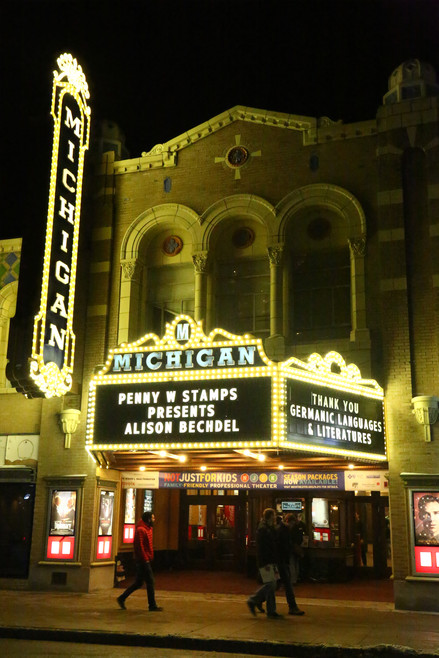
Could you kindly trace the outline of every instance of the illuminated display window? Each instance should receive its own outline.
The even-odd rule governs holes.
[[[80,515],[82,492],[84,481],[83,476],[68,476],[57,478],[45,478],[48,487],[47,492],[47,521],[45,559],[75,561],[79,543],[78,533],[80,528]]]
[[[135,527],[136,503],[136,489],[132,488],[125,488],[124,526],[123,524],[123,543],[133,543],[134,539]]]
[[[108,490],[99,490],[99,509],[98,530],[98,534],[96,552],[96,559],[110,559],[112,555],[113,516],[114,514],[114,491]]]
[[[412,577],[439,578],[439,491],[436,474],[416,473],[401,473],[401,478],[406,489],[407,500],[408,518],[410,529],[410,541]]]

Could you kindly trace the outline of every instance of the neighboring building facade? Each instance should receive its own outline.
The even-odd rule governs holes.
[[[24,440],[38,445],[38,469],[24,458],[4,459],[0,487],[31,487],[33,526],[29,558],[0,581],[3,587],[57,588],[84,591],[113,585],[116,565],[130,554],[130,532],[141,511],[152,505],[157,515],[156,542],[163,564],[253,570],[255,525],[265,505],[302,512],[309,541],[307,567],[315,577],[344,577],[361,566],[357,512],[370,551],[368,565],[376,577],[388,577],[392,570],[397,608],[438,610],[439,540],[435,538],[434,504],[439,495],[439,447],[435,422],[438,409],[437,288],[439,284],[439,184],[438,87],[433,69],[415,59],[400,66],[389,79],[389,91],[374,120],[351,124],[237,106],[135,159],[119,159],[123,146],[114,125],[106,127],[112,146],[95,166],[83,222],[91,228],[80,247],[75,318],[77,348],[72,390],[62,398],[27,399],[8,388],[0,389],[0,411],[5,455]],[[271,428],[248,443],[181,443],[181,437],[153,443],[133,436],[140,433],[137,424],[126,423],[124,440],[97,443],[92,432],[110,416],[107,434],[128,398],[118,397],[120,408],[95,405],[94,391],[121,385],[119,395],[125,395],[149,363],[148,385],[141,392],[161,395],[175,378],[158,375],[165,355],[171,370],[194,368],[177,327],[182,321],[195,333],[202,330],[191,347],[194,360],[205,345],[204,360],[223,344],[222,365],[240,365],[232,355],[233,336],[249,334],[246,345],[262,346],[260,368],[269,368],[272,385],[291,367],[298,381],[319,381],[329,391],[320,409],[337,403],[337,390],[364,395],[384,389],[387,450],[367,455],[367,447],[343,451],[329,430],[317,446],[282,443],[284,416],[292,398],[274,410],[276,397],[271,397]],[[195,473],[215,473],[219,483],[232,476],[249,486],[222,487]],[[287,479],[274,474],[283,471],[307,476],[304,486],[286,487]],[[1,317],[12,317],[13,299],[3,283]],[[245,407],[246,416],[257,415],[259,403]],[[318,487],[319,475],[338,484]],[[224,379],[206,376],[220,391]],[[179,344],[186,357],[184,367],[178,360]]]

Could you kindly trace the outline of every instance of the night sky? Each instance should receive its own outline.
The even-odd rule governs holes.
[[[346,122],[373,119],[387,89],[389,75],[401,62],[414,56],[432,63],[439,75],[439,0],[264,0],[210,0],[196,1],[139,0],[135,2],[48,2],[11,0],[0,7],[1,35],[1,96],[6,115],[2,128],[3,145],[2,210],[0,238],[16,237],[24,224],[39,226],[41,216],[46,216],[53,126],[50,114],[52,75],[59,54],[70,51],[83,67],[88,81],[93,121],[105,118],[117,122],[123,130],[131,157],[135,157],[237,104],[293,114],[328,117]]]

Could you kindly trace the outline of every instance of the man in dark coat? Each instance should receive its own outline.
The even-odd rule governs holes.
[[[267,617],[273,619],[277,619],[282,617],[276,611],[276,600],[275,596],[276,584],[278,578],[276,540],[275,525],[276,511],[271,508],[266,508],[263,513],[263,517],[257,529],[256,542],[258,565],[263,584],[247,601],[248,608],[253,615],[256,616],[256,608],[263,612],[262,604],[266,599],[267,605]]]
[[[276,528],[278,556],[278,566],[281,580],[284,586],[290,615],[296,615],[300,616],[305,613],[298,608],[295,597],[292,582],[291,564],[294,565],[299,556],[301,540],[300,536],[300,532],[297,525],[297,517],[292,513],[288,513]]]
[[[156,517],[150,512],[144,512],[136,527],[134,539],[134,555],[136,563],[137,576],[135,582],[129,587],[117,599],[118,604],[122,609],[126,609],[125,604],[125,600],[133,592],[141,587],[145,581],[147,591],[149,611],[160,611],[164,608],[158,606],[155,599],[155,595],[154,578],[151,565],[154,556],[153,545],[153,525]]]

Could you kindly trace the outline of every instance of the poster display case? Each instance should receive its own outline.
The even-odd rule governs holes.
[[[111,558],[112,552],[113,520],[115,491],[99,489],[99,509],[98,532],[96,559],[100,560]]]
[[[49,559],[62,560],[73,560],[75,551],[75,535],[77,524],[77,518],[76,513],[78,498],[78,490],[74,489],[51,489],[49,497],[50,510],[46,557]]]
[[[410,490],[410,499],[412,518],[412,536],[414,556],[414,569],[416,574],[429,575],[435,577],[439,577],[439,489],[434,490]]]

